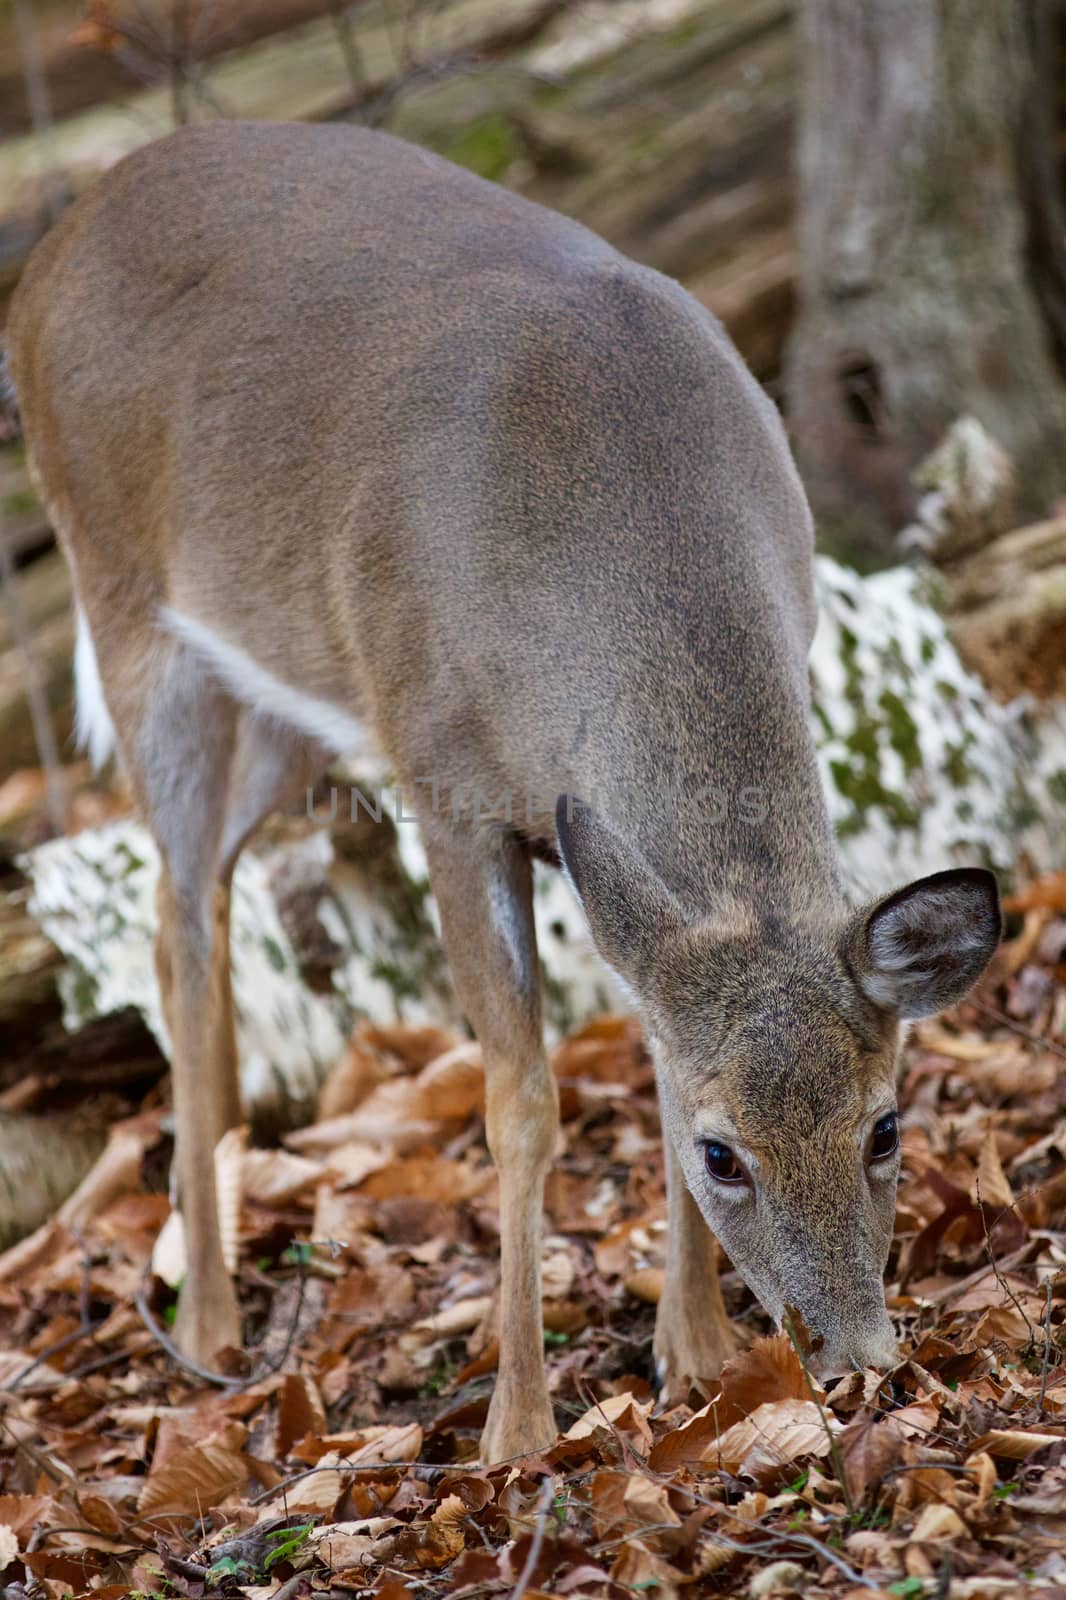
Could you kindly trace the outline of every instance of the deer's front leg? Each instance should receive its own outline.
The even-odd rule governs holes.
[[[555,1440],[556,1430],[544,1372],[540,1264],[544,1178],[553,1153],[558,1122],[557,1090],[542,1047],[539,980],[532,912],[532,877],[529,861],[517,842],[498,833],[461,826],[451,830],[428,821],[424,828],[432,880],[457,993],[480,1042],[485,1063],[487,1140],[499,1173],[501,1242],[499,1367],[482,1443],[482,1459],[492,1463],[543,1448]]]
[[[669,1404],[687,1399],[690,1388],[717,1377],[724,1363],[737,1347],[737,1337],[725,1309],[718,1278],[717,1244],[687,1186],[670,1137],[665,1127],[663,1133],[669,1215],[666,1271],[663,1292],[657,1311],[653,1349],[662,1398]]]

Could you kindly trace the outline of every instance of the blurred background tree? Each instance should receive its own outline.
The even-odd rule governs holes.
[[[975,416],[1014,461],[1020,511],[1039,516],[1066,484],[1066,393],[1060,363],[1066,340],[1062,193],[1055,167],[1055,93],[1062,58],[1053,8],[1043,0],[801,0],[801,119],[798,149],[799,185],[800,304],[787,361],[787,406],[798,459],[823,527],[875,550],[889,550],[914,509],[912,473],[961,413]]]

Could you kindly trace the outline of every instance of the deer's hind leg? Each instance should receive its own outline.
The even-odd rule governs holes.
[[[221,953],[230,951],[230,917],[232,877],[241,850],[270,813],[289,809],[312,787],[336,752],[302,731],[246,710],[241,711],[229,786],[224,828],[220,840],[213,897],[216,947]],[[228,1126],[241,1119],[241,1097],[232,994],[232,964],[229,958],[218,961],[220,1035],[218,1039],[219,1058],[216,1070],[225,1086]],[[264,1108],[261,1095],[255,1095],[255,1103],[244,1108],[255,1126],[262,1123]]]
[[[208,1365],[222,1346],[240,1344],[241,1331],[235,1293],[223,1260],[218,1221],[213,1153],[219,1138],[239,1117],[233,1051],[226,908],[219,900],[217,868],[240,711],[236,703],[208,677],[184,645],[145,629],[146,646],[137,662],[129,638],[109,645],[113,663],[104,655],[99,662],[109,707],[120,736],[123,759],[160,854],[156,963],[164,1015],[170,1037],[177,1190],[186,1236],[187,1267],[174,1335],[184,1354]]]
[[[180,1349],[198,1362],[209,1363],[221,1347],[242,1342],[234,1289],[223,1260],[218,1221],[213,1154],[218,1141],[241,1117],[231,980],[229,924],[232,873],[242,845],[268,812],[288,802],[322,767],[330,754],[306,734],[255,716],[234,700],[184,642],[153,633],[143,660],[134,666],[127,651],[111,675],[101,662],[114,722],[121,731],[123,757],[160,853],[156,962],[164,1014],[171,1041],[178,1200],[185,1225],[187,1264],[175,1332]]]

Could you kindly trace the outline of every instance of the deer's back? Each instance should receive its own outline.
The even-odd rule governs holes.
[[[39,468],[52,498],[71,507],[67,530],[83,585],[136,569],[148,594],[218,630],[305,691],[354,700],[372,723],[405,726],[409,771],[447,727],[508,770],[551,727],[550,766],[603,764],[619,720],[660,719],[659,744],[679,748],[751,719],[751,698],[786,690],[791,741],[812,622],[810,521],[777,417],[713,318],[673,282],[630,262],[582,227],[386,136],[350,128],[228,124],[181,132],[126,159],[77,204],[35,254],[16,299],[11,328],[15,376]]]

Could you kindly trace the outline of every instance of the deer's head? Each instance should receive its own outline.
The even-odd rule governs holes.
[[[983,869],[959,869],[926,877],[852,914],[830,905],[787,916],[728,895],[707,918],[693,919],[635,850],[590,811],[580,808],[559,820],[560,850],[601,954],[636,997],[648,1033],[658,1079],[665,1135],[673,1141],[692,1194],[738,1272],[775,1319],[794,1306],[824,1341],[819,1360],[822,1370],[892,1363],[896,1344],[885,1306],[882,1277],[892,1237],[899,1158],[896,1076],[902,1022],[930,1016],[965,996],[999,943],[1001,920],[996,879]]]

